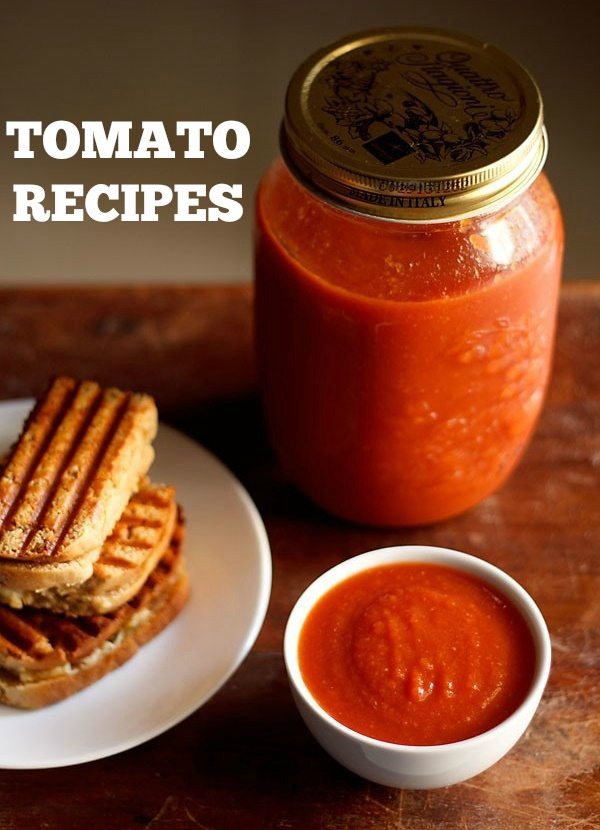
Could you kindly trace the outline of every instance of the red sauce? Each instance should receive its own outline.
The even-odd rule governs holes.
[[[523,617],[505,597],[483,582],[458,570],[433,564],[408,563],[375,567],[345,580],[322,597],[308,615],[299,638],[299,664],[304,681],[315,699],[333,718],[357,732],[385,741],[410,745],[436,745],[462,740],[483,733],[503,721],[522,703],[531,685],[536,660],[534,640]]]
[[[355,521],[387,525],[428,523],[456,514],[475,504],[501,484],[520,458],[539,414],[550,369],[563,240],[560,212],[549,183],[542,174],[531,188],[500,213],[438,225],[407,225],[355,215],[332,207],[301,187],[280,162],[265,176],[257,201],[256,326],[261,384],[271,438],[287,475],[312,499],[330,512]]]

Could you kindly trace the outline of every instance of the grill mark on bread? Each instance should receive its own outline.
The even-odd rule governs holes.
[[[169,577],[177,565],[177,561],[180,557],[184,533],[183,515],[180,509],[178,509],[178,517],[171,543],[164,555],[155,568],[148,577],[141,591],[132,598],[128,604],[137,610],[147,604],[147,597],[159,589]]]
[[[82,659],[93,651],[99,643],[103,642],[115,633],[125,620],[116,619],[109,616],[82,618],[83,622],[50,614],[41,619],[41,612],[37,612],[31,616],[33,624],[46,635],[61,662]]]
[[[117,555],[110,555],[103,558],[102,565],[127,570],[134,568],[137,564],[136,562]],[[150,548],[150,544],[145,547]]]
[[[55,530],[47,521],[47,516],[59,494],[61,487],[85,436],[101,406],[102,400],[102,391],[97,384],[83,382],[78,386],[72,402],[59,425],[37,469],[42,487],[40,493],[31,492],[36,485],[38,477],[32,478],[27,489],[23,491],[21,510],[16,512],[13,517],[13,523],[20,524],[29,523],[29,529],[22,543],[21,551],[26,554],[38,528]],[[63,521],[69,521],[68,505],[61,505],[63,512]]]
[[[144,536],[144,530],[161,531],[165,526],[169,511],[173,509],[174,492],[172,487],[147,486],[134,495],[94,566],[94,574],[99,580],[107,575],[107,569],[133,570],[138,568],[143,560],[143,552],[152,550],[159,541],[157,534],[153,533]],[[145,515],[149,509],[162,512],[160,516]],[[128,551],[132,551],[132,557],[127,556]]]
[[[143,527],[147,528],[148,529],[157,529],[161,527],[161,523],[159,519],[148,519],[144,521]]]
[[[94,440],[91,434],[94,418],[90,422],[85,434],[92,447],[90,458],[86,458],[86,447],[84,442],[73,455],[73,463],[80,452],[83,462],[83,471],[80,479],[77,471],[78,485],[66,490],[66,506],[58,500],[54,503],[50,502],[42,520],[42,526],[58,532],[55,538],[45,548],[44,553],[51,555],[60,547],[76,519],[100,468],[104,462],[128,409],[131,398],[131,393],[121,393],[120,400],[117,396],[115,409],[109,415],[100,444],[94,448]],[[96,413],[99,417],[103,414],[104,404],[108,402],[108,395],[113,394],[109,389],[102,397]],[[65,477],[69,475],[68,466],[60,480],[61,485]]]
[[[23,496],[25,488],[39,464],[77,393],[77,382],[68,378],[57,378],[52,383],[46,395],[36,405],[25,422],[20,438],[11,451],[3,467],[0,483],[0,525],[6,526],[11,520]]]
[[[52,651],[52,645],[46,636],[33,626],[29,625],[27,620],[0,606],[0,646],[9,653],[19,657],[24,653],[28,653],[35,659],[39,659]]]
[[[40,531],[57,531],[48,520],[48,513],[53,510],[62,513],[62,521],[67,522],[70,518],[68,504],[54,504],[71,465],[78,454],[96,416],[101,409],[105,396],[97,383],[86,381],[78,383],[68,378],[57,378],[40,404],[40,411],[36,414],[37,407],[29,418],[31,428],[35,429],[44,414],[44,404],[51,412],[54,393],[64,387],[70,390],[60,406],[56,408],[43,442],[39,449],[35,462],[20,479],[19,488],[10,513],[5,519],[0,537],[0,544],[7,541],[7,535],[15,538],[10,545],[11,555],[15,557],[31,555],[39,544]],[[17,453],[27,435],[27,425],[16,448]],[[3,476],[11,474],[8,465]],[[46,549],[35,553],[52,553]],[[75,490],[77,485],[76,481],[70,485]],[[27,528],[20,535],[19,528]],[[31,544],[37,537],[37,546]]]
[[[129,496],[138,488],[141,475],[145,474],[154,457],[150,442],[157,430],[155,421],[150,436],[146,428],[143,432],[141,424],[149,413],[156,412],[152,398],[126,393],[126,399],[120,419],[114,426],[112,437],[97,469],[93,485],[84,492],[75,515],[75,520],[62,536],[60,541],[64,546],[73,541],[84,524],[88,515],[92,515],[96,512],[104,483],[112,481],[115,474],[119,477],[119,466],[123,464],[122,458],[126,457],[128,449],[132,443],[132,434],[137,431],[138,435],[137,443],[140,454],[145,459],[143,472],[139,474],[129,492]],[[108,533],[111,533],[127,503],[127,498],[115,516]],[[147,446],[142,448],[138,433],[145,435]],[[140,465],[136,463],[136,469]]]
[[[0,477],[0,546],[0,568],[6,563],[40,565],[67,562],[86,556],[93,560],[118,519],[153,459],[151,442],[156,430],[156,408],[150,396],[126,393],[114,388],[104,390],[92,381],[77,382],[69,378],[57,378],[27,420],[25,427]],[[11,574],[3,569],[1,582],[10,588]],[[34,582],[24,577],[24,587]],[[15,586],[21,578],[15,573]],[[59,574],[55,584],[61,584]]]
[[[150,549],[153,545],[146,540],[140,539],[125,538],[122,542],[123,547],[140,552]],[[117,561],[122,562],[124,561],[123,557],[117,556],[117,559],[111,559],[111,555],[108,555],[102,559],[102,565],[106,565],[115,564]],[[152,528],[159,530],[162,526],[159,522],[151,526],[144,526],[148,529]]]

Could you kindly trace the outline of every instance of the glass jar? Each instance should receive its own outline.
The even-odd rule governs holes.
[[[550,371],[563,246],[562,220],[556,198],[542,170],[546,149],[541,100],[531,77],[509,57],[474,41],[440,32],[396,29],[373,32],[345,40],[307,60],[289,86],[282,142],[285,160],[277,160],[262,181],[257,198],[256,284],[256,336],[260,380],[269,432],[284,470],[309,498],[333,514],[355,521],[386,526],[431,523],[464,511],[495,490],[506,479],[526,448],[541,408]]]

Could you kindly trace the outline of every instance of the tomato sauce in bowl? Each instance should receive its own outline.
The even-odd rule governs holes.
[[[415,746],[433,746],[461,741],[482,734],[504,721],[522,704],[532,685],[536,664],[536,646],[524,617],[504,595],[478,577],[445,565],[416,562],[405,562],[369,568],[342,581],[326,592],[310,610],[301,629],[298,644],[298,663],[304,683],[318,704],[334,719],[357,732],[380,741]]]

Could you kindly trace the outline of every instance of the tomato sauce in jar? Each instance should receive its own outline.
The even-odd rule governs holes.
[[[309,612],[299,637],[298,655],[301,674],[314,699],[336,720],[357,732],[380,740],[409,745],[436,745],[463,740],[485,732],[506,719],[522,703],[531,686],[536,662],[535,643],[524,618],[504,596],[477,578],[447,566],[417,563],[378,566],[350,577],[328,591]]]
[[[525,450],[541,408],[550,370],[563,246],[562,220],[556,198],[541,169],[547,148],[539,92],[525,71],[502,54],[467,39],[402,30],[382,30],[323,51],[300,67],[289,88],[282,142],[286,161],[278,160],[263,179],[257,198],[256,286],[256,338],[261,385],[270,435],[286,473],[312,500],[336,515],[369,524],[406,525],[437,521],[467,509],[497,488],[507,477]]]

